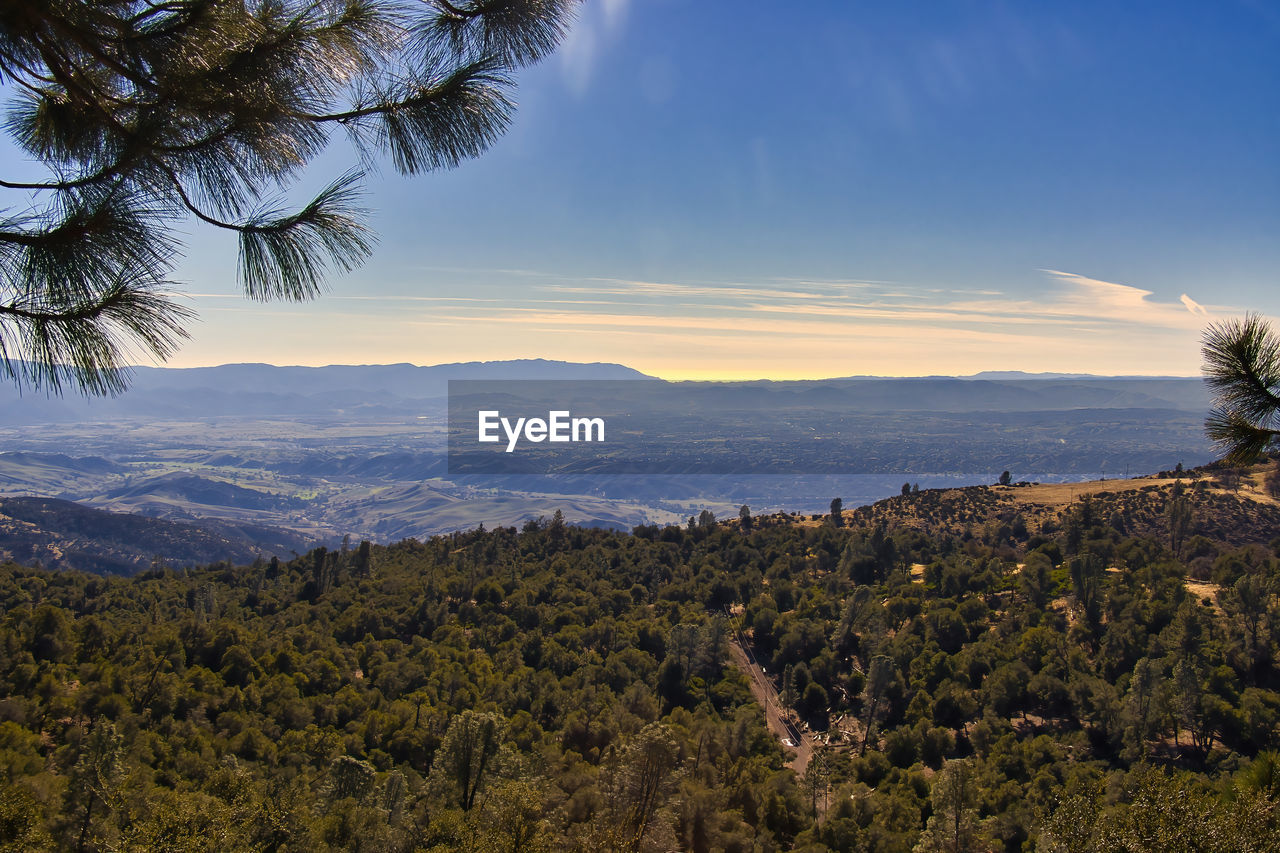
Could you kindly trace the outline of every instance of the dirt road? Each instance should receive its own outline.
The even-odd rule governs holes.
[[[759,665],[753,662],[748,653],[736,640],[730,640],[731,662],[747,676],[755,700],[762,705],[765,711],[768,728],[781,742],[795,753],[795,758],[786,765],[799,775],[803,775],[812,755],[812,738],[799,730],[783,716],[781,703],[775,689]]]

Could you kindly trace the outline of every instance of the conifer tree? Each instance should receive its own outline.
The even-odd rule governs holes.
[[[1258,315],[1251,314],[1240,320],[1230,320],[1212,325],[1203,336],[1204,376],[1214,395],[1214,406],[1206,420],[1206,434],[1225,452],[1227,461],[1236,465],[1252,464],[1257,461],[1272,447],[1280,433],[1277,421],[1280,416],[1280,340],[1268,322]]]

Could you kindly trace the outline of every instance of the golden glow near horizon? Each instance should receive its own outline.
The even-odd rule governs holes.
[[[307,304],[249,302],[236,285],[238,244],[228,232],[183,222],[175,234],[186,242],[171,278],[190,290],[199,321],[171,365],[439,363],[527,358],[620,363],[655,376],[679,379],[825,378],[855,375],[966,375],[986,371],[1198,376],[1203,327],[1250,310],[1280,316],[1279,159],[1270,104],[1277,83],[1274,12],[1267,3],[1187,4],[1160,16],[1160,38],[1152,38],[1150,14],[1085,4],[958,3],[945,15],[922,15],[909,4],[820,4],[807,27],[778,27],[776,4],[684,3],[675,28],[670,4],[604,0],[587,4],[556,55],[517,74],[519,107],[507,132],[482,154],[458,167],[409,178],[373,161],[362,200],[379,247],[362,267],[327,278],[328,292]],[[362,159],[338,134],[281,202],[289,208]],[[0,173],[34,179],[29,156],[0,133]]]
[[[485,287],[431,288],[440,296],[334,295],[309,304],[261,306],[218,294],[193,294],[204,321],[170,366],[202,366],[233,361],[307,365],[401,363],[426,364],[535,358],[579,362],[613,362],[667,379],[810,379],[857,375],[895,376],[966,375],[988,370],[1135,375],[1198,375],[1200,332],[1216,317],[1240,313],[1228,306],[1204,305],[1187,293],[1175,301],[1157,300],[1150,291],[1067,272],[1042,270],[1027,276],[1041,285],[1035,297],[1010,298],[994,291],[925,289],[891,282],[786,280],[763,283],[678,283],[544,277],[515,299],[487,296]]]

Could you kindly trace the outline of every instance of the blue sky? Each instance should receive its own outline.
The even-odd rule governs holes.
[[[878,3],[697,0],[591,0],[559,53],[520,75],[515,123],[490,152],[452,172],[403,179],[388,168],[370,179],[368,200],[381,241],[375,257],[307,306],[248,303],[234,294],[235,248],[225,237],[192,226],[188,257],[178,271],[203,318],[175,366],[251,361],[299,364],[462,361],[525,357],[620,362],[670,378],[964,374],[986,369],[1191,375],[1198,372],[1198,338],[1206,322],[1252,310],[1280,316],[1280,49],[1280,8],[1269,2]],[[346,168],[354,154],[338,139],[316,168],[319,176]]]

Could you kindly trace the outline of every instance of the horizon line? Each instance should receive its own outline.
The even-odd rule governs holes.
[[[755,382],[820,381],[875,379],[975,379],[996,378],[1003,374],[1008,379],[1102,379],[1125,380],[1158,379],[1203,379],[1201,374],[1102,374],[1068,370],[1031,372],[1015,369],[990,368],[967,374],[864,374],[785,376],[705,376],[652,374],[620,362],[598,361],[575,361],[537,357],[485,360],[481,359],[423,364],[404,361],[369,363],[288,364],[268,362],[228,362],[212,364],[177,366],[150,364],[126,365],[123,369],[186,370],[213,369],[228,367],[265,367],[282,369],[297,368],[316,370],[347,367],[355,368],[404,367],[423,369],[476,365],[523,364],[536,362],[562,365],[616,367],[632,370],[648,378],[668,381]]]

